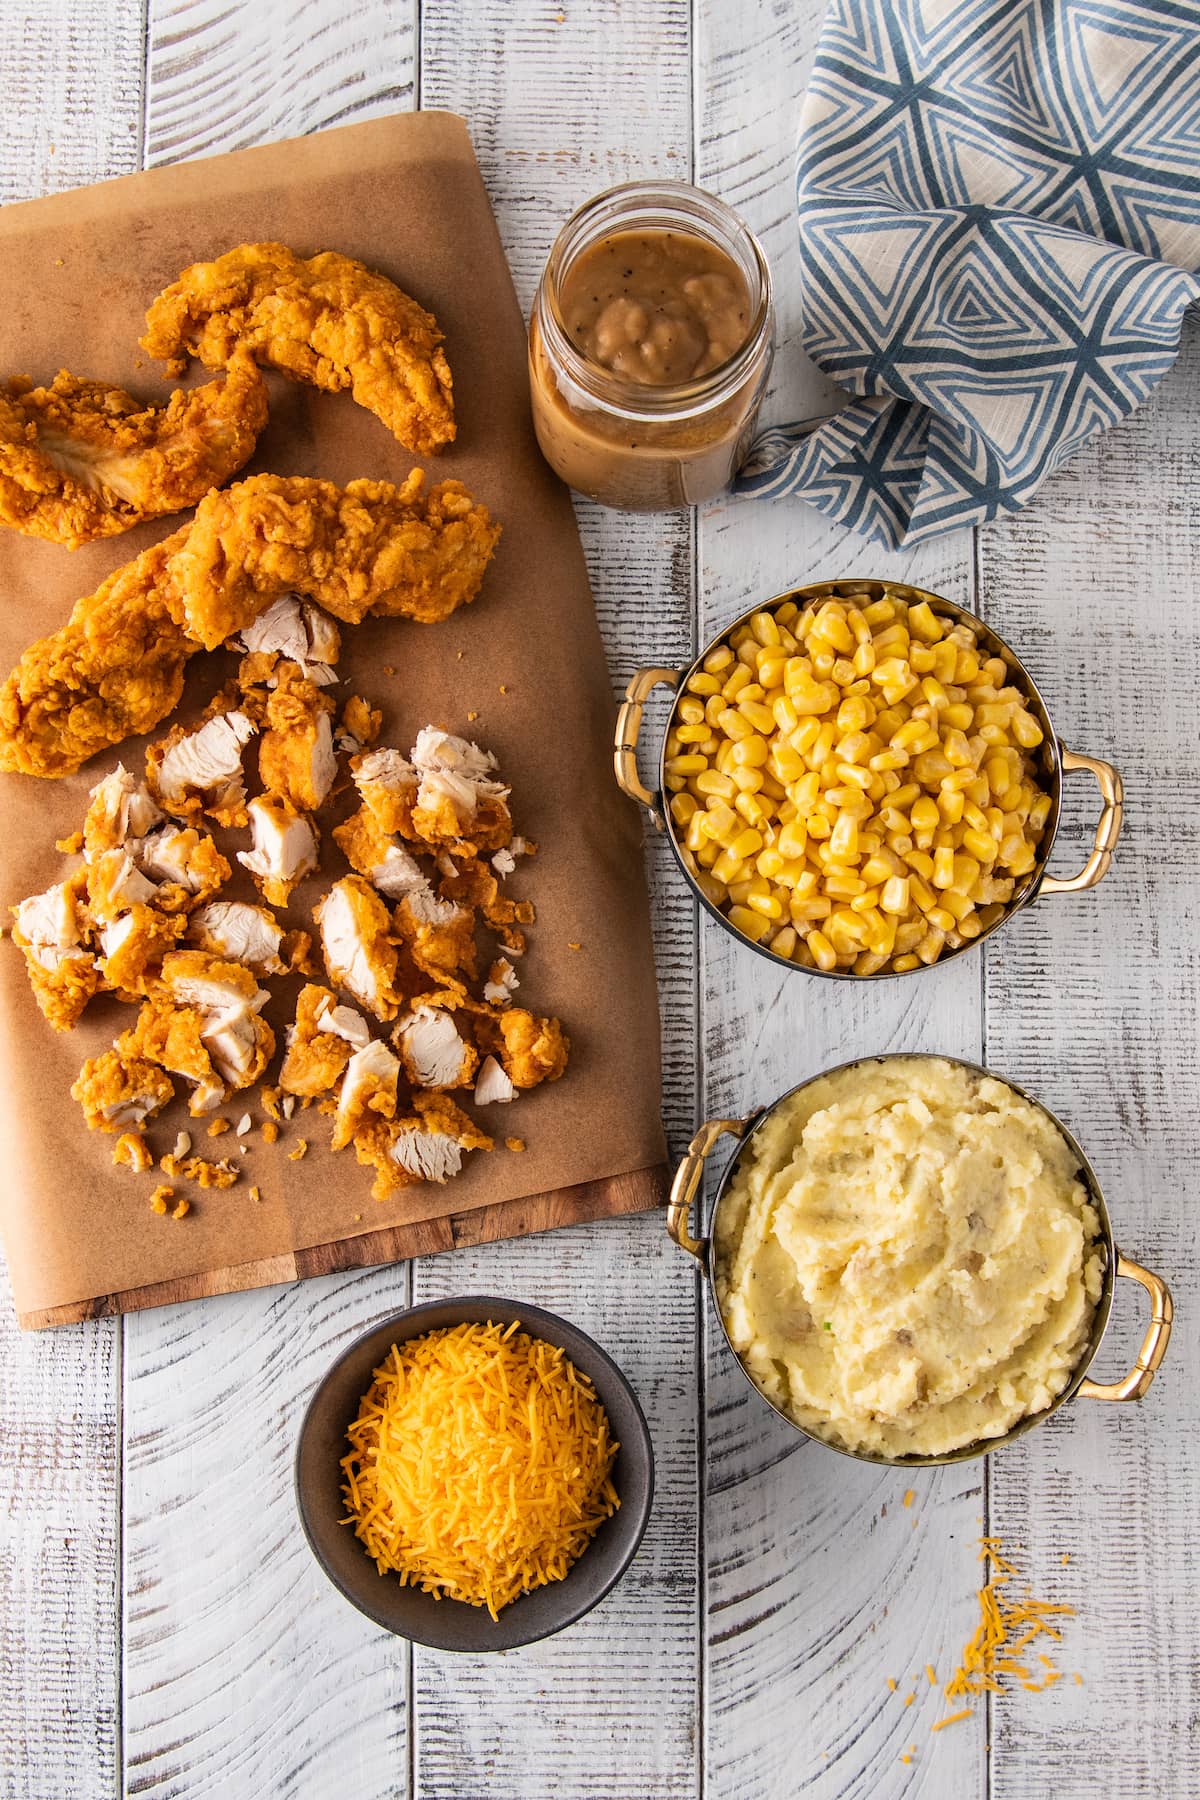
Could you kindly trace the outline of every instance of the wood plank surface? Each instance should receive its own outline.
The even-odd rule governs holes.
[[[109,1800],[118,1791],[120,1727],[119,1568],[121,1543],[120,1408],[121,1329],[118,1322],[76,1327],[37,1341],[19,1332],[0,1257],[0,1745],[0,1794],[10,1800]],[[76,5],[0,6],[0,204],[135,170],[140,154],[143,26],[140,6],[81,0]],[[51,369],[27,371],[48,380]]]
[[[1025,1547],[1034,1586],[1078,1605],[1081,1620],[1069,1633],[1071,1665],[1083,1678],[993,1709],[993,1792],[1006,1800],[1091,1800],[1101,1759],[1105,1790],[1123,1800],[1200,1796],[1200,1734],[1195,1727],[1200,1655],[1194,1612],[1200,1566],[1195,1520],[1200,1478],[1200,1404],[1194,1383],[1200,1289],[1193,1190],[1200,1125],[1197,773],[1196,571],[1200,564],[1200,322],[1193,320],[1180,362],[1150,402],[1123,426],[1099,439],[1047,485],[1029,510],[980,534],[980,583],[988,620],[1027,657],[1062,736],[1073,747],[1116,762],[1126,780],[1126,828],[1110,875],[1096,892],[1039,903],[988,962],[988,1061],[1040,1095],[1074,1132],[1097,1169],[1121,1249],[1171,1282],[1178,1317],[1173,1347],[1151,1392],[1138,1406],[1074,1402],[1017,1452],[993,1459],[992,1528]],[[1112,1381],[1130,1369],[1148,1316],[1144,1293],[1123,1281],[1097,1373]],[[1066,872],[1083,865],[1099,807],[1091,779],[1079,776],[1068,841],[1053,859]]]

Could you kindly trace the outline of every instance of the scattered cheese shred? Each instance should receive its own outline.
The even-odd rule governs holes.
[[[908,1488],[903,1497],[903,1505],[906,1509],[911,1507],[915,1498],[915,1491]]]
[[[962,1652],[960,1666],[942,1690],[948,1700],[968,1694],[1003,1691],[1003,1675],[1017,1680],[1026,1691],[1039,1692],[1062,1676],[1047,1656],[1039,1652],[1037,1657],[1047,1671],[1041,1681],[1034,1681],[1029,1666],[1017,1659],[1019,1651],[1042,1633],[1056,1641],[1062,1634],[1050,1621],[1055,1618],[1074,1615],[1074,1607],[1035,1600],[1028,1591],[1024,1598],[1009,1601],[1003,1591],[1017,1571],[1014,1564],[1001,1553],[1000,1539],[992,1537],[981,1538],[980,1560],[991,1563],[993,1577],[978,1591],[980,1622],[974,1635]]]
[[[967,1708],[947,1716],[931,1725],[931,1733],[939,1732],[948,1726],[974,1715],[973,1709]]]
[[[492,1617],[520,1595],[565,1576],[599,1527],[620,1505],[610,1474],[618,1446],[611,1439],[608,1418],[589,1380],[578,1372],[561,1349],[525,1334],[514,1324],[463,1324],[392,1347],[347,1434],[352,1450],[342,1461],[348,1518],[381,1572],[395,1571],[402,1583],[488,1609]]]

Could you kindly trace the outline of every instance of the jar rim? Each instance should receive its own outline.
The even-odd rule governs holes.
[[[737,389],[760,356],[771,329],[773,292],[769,263],[758,239],[732,207],[707,191],[684,181],[661,179],[618,184],[589,198],[566,220],[551,246],[535,298],[535,312],[548,346],[570,376],[600,408],[655,420],[682,420],[702,412]],[[672,211],[695,232],[733,253],[744,273],[757,278],[757,294],[751,293],[754,309],[745,339],[736,351],[716,368],[686,382],[651,386],[624,378],[585,357],[570,339],[559,303],[558,288],[569,259],[587,245],[597,224],[607,233],[632,226],[639,214]]]

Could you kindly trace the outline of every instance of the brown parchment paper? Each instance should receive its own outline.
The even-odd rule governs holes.
[[[155,1288],[158,1299],[275,1279],[290,1253],[444,1215],[465,1213],[661,1165],[659,1029],[637,816],[611,778],[612,696],[569,498],[538,455],[529,417],[523,322],[464,122],[448,113],[406,115],[150,173],[0,210],[0,371],[48,381],[61,366],[159,399],[172,386],[136,346],[148,301],[182,269],[247,239],[280,239],[305,255],[335,247],[390,275],[438,315],[454,377],[458,441],[426,466],[431,480],[455,475],[503,521],[504,536],[477,602],[435,627],[383,620],[344,629],[338,696],[361,691],[385,711],[381,741],[407,748],[426,721],[475,738],[498,754],[518,829],[541,845],[509,884],[537,904],[517,1000],[563,1019],[574,1048],[565,1078],[477,1115],[498,1138],[495,1152],[470,1156],[455,1182],[411,1187],[383,1205],[370,1199],[370,1171],[327,1149],[329,1119],[300,1113],[272,1148],[255,1124],[242,1181],[229,1191],[192,1193],[194,1213],[179,1223],[150,1212],[151,1178],[111,1166],[112,1136],[87,1131],[68,1090],[84,1057],[101,1051],[135,1014],[108,996],[93,1002],[74,1032],[54,1034],[36,1010],[15,945],[0,943],[0,1218],[18,1310],[27,1323],[75,1303]],[[247,470],[401,480],[415,460],[350,396],[319,394],[271,375],[271,421]],[[77,597],[182,521],[176,517],[76,551],[0,532],[0,668],[7,672],[29,641],[59,626]],[[140,773],[145,740],[133,740],[63,782],[0,774],[0,913],[75,867],[53,845],[80,826],[90,787],[120,758]],[[187,1128],[200,1155],[238,1154],[233,1133],[211,1141],[183,1098],[148,1131],[160,1154]],[[196,657],[178,718],[192,716],[235,665],[229,654]],[[295,892],[288,922],[310,926],[313,901],[347,866],[326,832],[320,875]],[[270,1017],[281,1037],[299,982],[276,978]],[[240,872],[225,895],[257,897]],[[217,834],[227,852],[246,844],[245,834]],[[247,1105],[236,1095],[222,1111],[235,1122]],[[311,1145],[303,1161],[287,1160],[302,1135]],[[526,1139],[525,1154],[504,1148],[506,1134]],[[648,1172],[645,1203],[659,1190]]]

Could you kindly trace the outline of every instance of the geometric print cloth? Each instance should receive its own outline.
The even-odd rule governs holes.
[[[804,348],[853,398],[834,418],[767,429],[755,441],[736,485],[747,496],[800,495],[826,515],[892,547],[1022,508],[1050,472],[1144,400],[1177,356],[1183,316],[1200,289],[1200,0],[832,0],[801,115],[797,170]]]

